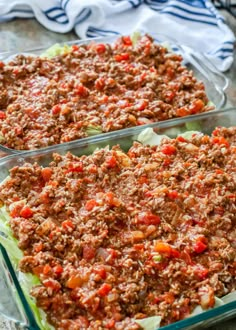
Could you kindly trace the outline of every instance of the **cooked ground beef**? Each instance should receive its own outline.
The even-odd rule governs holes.
[[[163,139],[160,146],[149,147],[135,142],[126,155],[118,146],[97,150],[92,155],[78,157],[69,153],[64,156],[56,154],[48,167],[28,163],[11,169],[9,178],[1,187],[0,197],[10,214],[10,226],[24,254],[19,266],[21,271],[36,274],[42,283],[34,287],[31,293],[36,299],[37,305],[45,311],[49,321],[57,329],[129,329],[141,329],[134,319],[160,315],[163,325],[183,319],[199,304],[205,309],[215,306],[215,296],[220,297],[236,289],[236,206],[235,202],[236,184],[236,127],[230,128],[217,128],[210,137],[206,135],[194,135],[188,141],[182,137],[174,139]]]
[[[182,57],[176,54],[169,53],[166,48],[153,42],[151,36],[142,36],[134,46],[129,37],[119,38],[113,45],[92,43],[80,46],[74,45],[69,53],[55,57],[51,59],[19,55],[8,64],[0,63],[0,127],[1,143],[7,147],[19,150],[35,149],[86,137],[92,134],[117,130],[128,127],[194,114],[211,110],[213,106],[209,106],[203,83],[197,80],[187,68],[181,65]]]

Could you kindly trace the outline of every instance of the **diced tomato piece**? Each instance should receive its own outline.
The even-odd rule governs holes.
[[[43,281],[43,285],[48,288],[50,288],[54,291],[58,291],[61,287],[60,283],[57,281],[52,279],[48,279]]]
[[[107,276],[105,268],[101,266],[97,266],[99,267],[94,268],[94,272],[99,275],[102,279],[106,279],[106,275]]]
[[[145,47],[144,51],[145,55],[149,55],[150,54],[151,46],[151,42],[148,41],[145,45]]]
[[[88,96],[89,92],[89,91],[86,87],[81,84],[77,86],[76,85],[75,92],[76,94],[80,96],[84,97]]]
[[[107,192],[106,195],[106,200],[108,204],[112,207],[113,206],[117,207],[120,206],[121,203],[119,199],[115,197],[114,193],[112,192]]]
[[[113,156],[109,156],[111,157],[107,157],[106,160],[106,164],[107,168],[112,169],[110,168],[115,168],[117,164],[117,161],[115,157]]]
[[[178,198],[179,195],[177,191],[173,190],[174,191],[170,191],[168,194],[168,196],[170,199],[174,199]]]
[[[44,266],[43,265],[40,265],[33,268],[33,273],[38,276],[39,276],[44,273],[43,272]]]
[[[66,286],[71,289],[74,289],[78,287],[81,287],[84,282],[84,281],[81,277],[80,275],[72,275],[68,280],[66,283]]]
[[[5,65],[5,63],[1,61],[0,62],[0,68],[3,68]]]
[[[90,260],[94,258],[96,253],[96,249],[91,246],[87,245],[86,244],[83,248],[83,258],[87,260]]]
[[[171,145],[165,145],[161,148],[161,152],[165,154],[166,155],[174,155],[176,153],[176,149],[175,146]]]
[[[97,173],[98,169],[97,165],[93,164],[92,164],[88,166],[87,165],[87,169],[89,173],[93,174]]]
[[[167,67],[166,70],[166,74],[169,79],[173,79],[175,76],[175,72],[174,68],[170,67]]]
[[[212,140],[214,144],[225,145],[223,146],[229,147],[229,142],[223,137],[214,137]]]
[[[212,135],[217,136],[218,135],[220,131],[219,127],[217,127],[212,133]]]
[[[48,167],[46,167],[42,169],[41,172],[41,176],[42,174],[43,179],[45,182],[49,181],[52,175],[52,169]]]
[[[4,111],[0,111],[0,119],[5,119],[6,117],[6,113]]]
[[[68,100],[66,99],[61,99],[60,102],[60,104],[64,104],[68,103]]]
[[[74,164],[69,164],[67,172],[68,173],[70,172],[79,173],[83,172],[83,164],[79,162]]]
[[[99,78],[95,81],[95,88],[100,91],[104,89],[105,85],[105,81],[104,78],[101,77]]]
[[[173,248],[172,247],[171,253],[171,257],[176,258],[180,258],[180,252],[177,250]]]
[[[75,226],[71,220],[66,220],[61,223],[63,224],[61,224],[64,229],[74,229],[75,227]]]
[[[164,166],[168,166],[172,163],[171,159],[167,158],[165,160],[164,158],[163,165]]]
[[[61,105],[57,104],[59,105],[54,105],[52,108],[52,114],[55,115],[59,114],[61,110]]]
[[[169,304],[173,304],[174,300],[175,302],[175,297],[173,293],[171,292],[167,292],[162,295],[162,299],[167,303]]]
[[[140,81],[142,82],[146,79],[147,73],[145,72],[143,72],[140,77]]]
[[[104,283],[98,290],[98,294],[102,297],[103,297],[107,296],[110,291],[111,291],[112,287],[110,284],[106,283]]]
[[[146,195],[144,196],[148,198],[153,196],[153,193],[150,191],[146,191],[144,195]]]
[[[104,94],[99,100],[100,104],[103,104],[108,102],[108,96]]]
[[[215,172],[217,174],[223,174],[225,172],[221,169],[216,169]]]
[[[138,244],[134,244],[133,247],[136,251],[142,251],[144,248],[144,244],[140,243]]]
[[[209,270],[205,268],[204,269],[201,265],[201,267],[195,269],[194,272],[196,276],[203,280],[206,279],[209,273]]]
[[[156,304],[160,302],[161,300],[161,298],[159,297],[153,297],[153,304]]]
[[[71,108],[67,106],[63,106],[61,112],[62,115],[65,115],[70,113],[71,112]]]
[[[18,217],[20,214],[20,209],[18,207],[14,207],[10,212],[10,216],[13,218]]]
[[[200,253],[204,252],[207,248],[207,245],[200,241],[197,241],[194,245],[194,251],[199,254]]]
[[[177,116],[181,117],[189,115],[189,110],[187,108],[183,107],[180,108],[179,107],[176,111]]]
[[[204,103],[201,99],[196,99],[198,100],[194,100],[190,106],[189,109],[192,114],[195,114],[201,111],[203,108],[205,104]]]
[[[17,75],[20,71],[18,70],[20,69],[16,68],[14,70],[13,68],[13,73]]]
[[[27,206],[24,206],[20,212],[20,216],[27,219],[32,217],[33,216],[33,212],[31,208]]]
[[[140,100],[137,104],[135,108],[139,111],[141,111],[145,110],[148,105],[148,101],[144,99],[145,100]]]
[[[85,209],[88,211],[91,211],[94,207],[98,205],[98,204],[95,199],[90,199],[92,200],[87,201],[85,205]]]
[[[171,256],[172,247],[167,243],[161,242],[157,242],[154,247],[154,250],[159,253],[162,254],[164,254],[168,256]]]
[[[148,178],[145,176],[140,176],[142,177],[139,177],[138,181],[141,185],[142,184],[148,183]]]
[[[208,243],[208,241],[206,237],[202,235],[203,236],[199,236],[197,239],[197,241],[201,241],[203,243],[207,245]]]
[[[116,259],[118,255],[118,252],[117,251],[113,249],[109,249],[109,251],[108,251],[112,258],[112,259]]]
[[[187,142],[187,140],[181,136],[179,136],[175,139],[178,140],[180,142]]]
[[[133,45],[132,44],[132,41],[130,37],[131,36],[124,36],[123,35],[122,40],[124,44],[124,45],[129,46]]]
[[[114,329],[115,325],[115,320],[110,320],[106,323],[105,327],[108,329]]]
[[[54,273],[57,275],[58,275],[62,274],[63,270],[63,267],[60,265],[56,265],[53,269]]]
[[[98,54],[101,54],[105,52],[106,50],[106,46],[103,44],[97,44],[96,46],[96,50]]]
[[[138,215],[138,222],[142,224],[151,225],[156,225],[160,224],[160,220],[161,221],[159,216],[152,213],[148,211],[147,212],[143,212]]]
[[[125,53],[121,54],[115,55],[115,60],[118,62],[125,61],[129,60],[130,57],[128,53]]]
[[[164,97],[166,101],[167,102],[171,102],[174,98],[176,94],[176,92],[174,91],[169,90],[169,91],[164,92],[163,95],[164,93]]]
[[[77,45],[72,45],[72,50],[74,51],[78,51],[79,50],[79,46]]]
[[[43,269],[43,274],[46,275],[51,271],[51,269],[50,265],[46,264]]]

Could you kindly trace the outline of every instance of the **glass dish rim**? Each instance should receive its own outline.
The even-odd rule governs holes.
[[[190,48],[177,42],[174,38],[167,35],[163,33],[155,32],[151,32],[148,34],[155,38],[159,36],[166,38],[166,42],[167,41],[174,43],[186,56],[191,65],[200,73],[213,84],[214,89],[218,93],[220,97],[220,101],[216,108],[208,112],[212,112],[221,109],[225,106],[227,100],[227,96],[225,90],[229,83],[229,79],[216,68],[202,53],[194,51]],[[109,36],[81,39],[76,39],[68,41],[55,43],[61,45],[86,44],[92,42],[108,42],[122,36],[122,34],[118,34]],[[0,52],[0,60],[5,61],[8,57],[26,53],[35,52],[43,51],[47,49],[51,46],[53,46],[53,44],[47,46],[43,46],[16,51],[12,51]],[[4,152],[10,155],[12,154],[28,152],[26,149],[22,150],[17,150],[12,148],[6,147],[0,144],[0,151]],[[159,123],[170,122],[174,123],[176,119],[180,119],[184,122],[186,118],[197,116],[202,114],[200,114],[174,118],[158,122]],[[215,81],[208,78],[209,74],[220,77],[223,81],[223,85],[221,86]],[[66,143],[56,144],[51,146],[35,149],[33,150],[47,150],[53,146],[62,145],[66,144],[71,142],[65,142]],[[127,128],[119,130],[103,133],[99,133],[98,135],[110,134],[114,132],[118,132]],[[71,141],[78,141],[87,139],[88,138],[84,138]],[[145,124],[147,125],[142,125],[143,127],[149,125],[153,124]],[[90,138],[94,138],[97,136],[93,136]],[[1,58],[6,56],[7,58]],[[146,33],[141,32],[142,34]]]
[[[207,310],[203,313],[192,316],[187,318],[165,326],[161,327],[160,330],[166,330],[183,329],[184,327],[193,326],[201,322],[209,320],[218,315],[223,315],[228,312],[235,310],[236,314],[236,300],[224,305]],[[78,149],[82,146],[88,146],[88,144],[83,141],[74,141],[68,145],[59,145],[51,147],[51,149],[46,151],[39,150],[33,151],[29,151],[22,154],[12,155],[6,157],[0,160],[0,169],[6,165],[13,160],[18,161],[22,159],[29,158],[33,159],[36,156],[46,156],[54,152],[61,151],[70,151],[70,148],[78,148]],[[35,318],[33,312],[29,306],[31,312],[29,315],[26,310],[25,302],[24,302],[26,298],[24,294],[23,303],[13,278],[20,285],[19,281],[17,277],[15,278],[17,270],[12,265],[12,269],[8,269],[13,279],[14,285],[19,296],[29,324],[25,324],[24,326],[29,326],[27,329],[36,330],[34,320]],[[216,117],[219,115],[236,114],[236,107],[232,107],[225,110],[218,110],[210,112],[204,113],[200,116],[191,116],[187,121],[193,121],[201,119],[207,119]],[[130,137],[139,133],[146,128],[143,126],[138,126],[121,131],[119,137]],[[109,145],[109,137],[107,136],[105,137],[97,137],[97,142],[102,142],[106,141]],[[154,123],[151,125],[145,125],[145,126],[154,128],[158,128],[158,123]],[[171,127],[173,123],[165,122],[165,128]],[[184,123],[178,119],[176,125]],[[113,138],[117,138],[117,134],[113,132]],[[4,249],[0,243],[0,249]],[[11,259],[5,251],[9,260]],[[14,166],[12,164],[11,168]],[[20,286],[22,295],[22,290]]]
[[[66,143],[54,145],[44,148],[34,150],[20,151],[14,151],[14,153],[4,157],[0,159],[0,169],[6,162],[11,160],[18,156],[19,158],[23,158],[37,156],[46,155],[51,152],[64,151],[68,151],[72,148],[77,147],[83,147],[93,144],[105,141],[114,138],[121,138],[132,135],[136,135],[146,128],[155,128],[159,129],[168,128],[172,126],[175,126],[193,121],[204,119],[220,114],[228,113],[236,111],[236,107],[228,107],[230,108],[215,110],[195,115],[185,117],[185,119],[183,122],[182,118],[177,118],[173,120],[170,120],[132,127],[121,130],[106,133],[97,135],[92,137],[88,137],[83,139],[71,141]]]
[[[136,134],[142,130],[149,127],[152,128],[154,127],[159,129],[166,128],[176,125],[180,124],[184,124],[192,121],[204,119],[215,115],[230,112],[236,111],[236,107],[231,107],[224,109],[214,110],[195,115],[184,117],[186,119],[179,118],[157,122],[150,124],[143,125],[131,127],[111,132],[100,134],[82,139],[80,139],[60,144],[56,144],[48,147],[39,149],[23,151],[19,151],[15,150],[10,154],[4,157],[0,158],[0,167],[6,160],[14,158],[14,156],[25,157],[33,155],[45,154],[49,153],[54,150],[66,149],[67,150],[76,146],[81,147],[91,144],[108,140],[111,138],[128,136],[132,134]],[[0,145],[0,150],[5,151],[4,147]]]

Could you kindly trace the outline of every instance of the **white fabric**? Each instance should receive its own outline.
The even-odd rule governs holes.
[[[137,31],[152,33],[156,32],[164,34],[175,39],[180,43],[187,45],[196,50],[206,54],[220,71],[226,71],[231,65],[233,61],[233,50],[235,37],[233,33],[225,23],[223,18],[218,12],[209,0],[100,0],[9,0],[0,0],[0,21],[10,20],[16,17],[34,17],[44,26],[50,30],[61,33],[65,33],[70,31],[74,28],[77,35],[81,38],[114,35],[118,33],[127,34]]]

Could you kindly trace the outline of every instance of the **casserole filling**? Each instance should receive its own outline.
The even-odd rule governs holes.
[[[236,127],[228,128],[217,128],[210,137],[202,134],[195,134],[189,139],[180,136],[175,139],[163,138],[159,146],[144,146],[136,141],[126,154],[118,147],[98,149],[91,155],[78,157],[69,153],[64,156],[56,154],[48,167],[28,163],[11,169],[9,178],[1,186],[0,198],[10,215],[10,227],[24,254],[18,268],[23,272],[31,273],[39,277],[41,283],[32,288],[31,294],[36,300],[37,306],[46,311],[48,322],[58,329],[142,329],[135,320],[156,316],[161,316],[161,325],[171,324],[190,315],[197,305],[205,309],[215,307],[215,297],[222,297],[236,289],[236,258],[235,199]]]
[[[19,150],[35,149],[86,137],[92,135],[163,120],[195,114],[211,110],[215,106],[209,105],[203,83],[197,80],[187,68],[181,65],[182,59],[180,55],[168,52],[166,48],[155,43],[150,36],[146,35],[137,39],[134,44],[129,36],[119,38],[112,44],[100,44],[92,42],[87,45],[74,46],[65,48],[65,52],[52,58],[20,55],[17,56],[7,64],[0,62],[0,107],[0,132],[1,144],[7,147]]]

